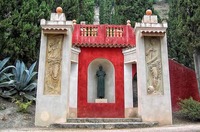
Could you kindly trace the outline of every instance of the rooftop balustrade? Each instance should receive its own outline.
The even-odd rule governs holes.
[[[91,25],[79,24],[75,24],[74,27],[73,36],[73,40],[72,38],[73,45],[80,47],[134,47],[135,45],[135,38],[134,29],[129,25],[105,25],[107,24],[101,25]]]

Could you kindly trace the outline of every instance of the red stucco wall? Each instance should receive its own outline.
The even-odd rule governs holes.
[[[195,76],[195,71],[180,64],[172,60],[169,60],[169,64],[170,80],[171,91],[172,109],[173,111],[177,111],[179,107],[178,106],[179,99],[185,99],[191,97],[196,100],[200,100],[197,84],[196,75]]]
[[[79,62],[78,77],[79,75],[78,84],[78,117],[81,118],[85,117],[96,118],[123,118],[124,116],[124,58],[122,53],[122,49],[118,48],[81,48],[81,52],[79,55]],[[104,58],[110,61],[114,65],[115,71],[115,87],[116,85],[115,92],[115,103],[87,103],[87,70],[90,63],[97,58]]]
[[[134,77],[136,75],[137,71],[137,65],[136,64],[132,64],[132,76]]]

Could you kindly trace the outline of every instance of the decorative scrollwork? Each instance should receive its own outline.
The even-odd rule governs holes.
[[[150,94],[163,94],[162,81],[162,72],[161,55],[161,50],[160,39],[158,38],[154,38],[146,37],[145,40],[145,50],[146,60],[147,78],[147,93]]]
[[[61,90],[61,67],[62,53],[63,35],[48,35],[47,40],[47,45],[46,62],[45,80],[44,93],[44,94],[53,95],[55,95],[60,94]]]

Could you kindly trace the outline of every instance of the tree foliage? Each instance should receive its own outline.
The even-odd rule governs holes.
[[[0,2],[0,41],[0,60],[8,56],[11,56],[11,63],[18,59],[22,60],[26,63],[30,64],[37,60],[39,55],[40,35],[41,30],[40,25],[40,20],[44,18],[45,19],[49,20],[50,14],[51,12],[55,12],[56,7],[59,6],[63,7],[63,11],[66,15],[67,20],[71,20],[76,19],[78,22],[82,20],[86,21],[89,23],[93,23],[93,19],[94,9],[93,11],[94,4],[94,0],[22,0],[18,1],[14,0],[5,0]]]
[[[65,13],[66,17],[67,20],[71,20],[76,19],[78,24],[81,21],[85,21],[90,24],[94,23],[93,22],[94,12],[94,0],[51,0],[50,4],[51,3],[54,3],[51,6],[52,12],[55,12],[56,7],[58,7],[59,6],[63,8],[63,12]]]
[[[40,30],[39,23],[40,19],[49,17],[49,7],[45,1],[43,1],[40,3],[36,0],[29,0],[28,2],[26,1],[2,1],[0,4],[0,8],[4,10],[0,11],[0,43],[0,57],[3,58],[7,56],[12,56],[12,60],[21,59],[22,59],[26,62],[31,62],[35,61],[38,56],[39,43],[40,37]],[[9,8],[4,8],[7,7]]]
[[[108,0],[101,0],[97,1],[100,8],[99,12],[100,16],[99,15],[100,21],[100,23],[103,24],[110,23],[108,24],[112,23],[111,20],[112,22],[111,18],[112,20],[114,15],[113,13],[112,15],[114,6],[114,1]]]
[[[141,0],[103,0],[99,1],[97,0],[96,4],[98,2],[100,6],[100,23],[104,24],[108,23],[109,24],[126,24],[127,20],[131,20],[131,24],[134,25],[136,21],[137,22],[141,22],[141,20],[145,13],[147,9],[151,9],[153,12],[153,14],[158,14],[154,11],[153,6],[153,2]]]
[[[189,67],[193,67],[193,56],[194,48],[200,47],[200,21],[200,1],[198,0],[176,0],[172,1],[171,1],[170,5],[169,18],[168,22],[169,26],[168,31],[168,39],[169,53],[171,58],[175,58],[177,60],[181,63]]]
[[[82,21],[86,21],[87,23],[91,24],[93,23],[94,13],[94,0],[79,0],[80,14],[79,12],[80,16],[78,17],[76,18],[78,18],[78,22]]]

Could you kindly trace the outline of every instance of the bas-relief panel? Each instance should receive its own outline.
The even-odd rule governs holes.
[[[45,77],[44,94],[47,95],[59,95],[61,92],[61,69],[62,51],[63,40],[64,36],[62,35],[48,35],[47,38],[47,49],[46,56]]]
[[[144,41],[145,43],[145,58],[146,64],[147,82],[147,94],[150,95],[163,95],[164,93],[163,87],[162,70],[161,52],[161,45],[160,38],[158,37],[145,37]]]

